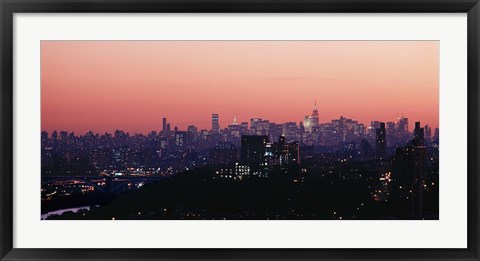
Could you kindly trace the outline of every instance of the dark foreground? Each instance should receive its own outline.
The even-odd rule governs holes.
[[[180,219],[209,220],[213,219],[256,220],[281,219],[293,220],[302,219],[320,220],[329,219],[361,219],[365,220],[394,219],[438,219],[438,189],[424,190],[423,201],[424,210],[422,216],[412,214],[411,201],[394,183],[385,188],[376,176],[363,175],[348,179],[340,179],[336,176],[314,175],[290,175],[283,170],[274,171],[268,178],[247,177],[240,180],[222,178],[211,169],[193,169],[153,184],[147,185],[138,190],[123,194],[110,203],[87,212],[67,212],[60,216],[53,216],[48,219],[126,220],[176,220]],[[387,198],[378,196],[380,189],[388,189]],[[297,169],[286,172],[289,173],[298,173]]]

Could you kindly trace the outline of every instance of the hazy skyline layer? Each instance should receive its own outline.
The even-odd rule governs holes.
[[[235,114],[238,122],[249,122],[250,118],[258,117],[278,123],[303,121],[305,115],[310,114],[316,98],[321,123],[329,122],[342,116],[355,119],[369,126],[371,120],[392,121],[402,114],[410,119],[410,130],[414,125],[414,120],[437,128],[439,120],[439,41],[41,41],[41,109],[42,131],[67,130],[81,134],[91,130],[98,133],[111,132],[119,129],[132,133],[145,133],[162,128],[162,118],[166,117],[172,128],[177,126],[184,131],[188,125],[195,125],[200,129],[211,129],[211,113],[219,113],[221,129],[231,124]]]

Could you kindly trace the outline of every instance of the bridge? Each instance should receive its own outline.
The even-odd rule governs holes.
[[[131,184],[136,187],[152,183],[157,182],[167,177],[149,176],[128,176],[114,177],[92,176],[53,176],[51,177],[42,177],[41,183],[42,187],[55,183],[60,182],[74,181],[78,182],[94,187],[96,191],[105,194],[113,194],[128,190],[128,185]]]

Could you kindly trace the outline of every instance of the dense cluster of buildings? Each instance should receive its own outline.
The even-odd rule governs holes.
[[[237,122],[236,116],[231,124],[224,128],[220,127],[220,114],[212,114],[211,129],[198,129],[195,125],[188,126],[186,130],[181,130],[176,127],[172,128],[165,117],[162,121],[162,129],[148,134],[130,134],[120,130],[113,133],[97,134],[90,132],[80,136],[64,131],[49,133],[45,131],[41,132],[42,152],[42,175],[49,176],[166,176],[194,168],[207,166],[213,170],[216,177],[237,180],[242,180],[248,177],[267,178],[273,170],[286,170],[293,165],[301,166],[302,171],[316,173],[321,176],[334,175],[340,181],[351,178],[365,178],[366,171],[378,173],[383,189],[373,189],[377,184],[368,177],[372,187],[372,196],[376,200],[388,200],[389,193],[395,193],[409,203],[412,215],[423,216],[423,196],[438,180],[438,157],[439,131],[437,127],[433,132],[428,125],[423,126],[416,121],[413,131],[409,131],[409,119],[402,116],[391,122],[372,121],[369,127],[355,120],[343,117],[324,123],[320,123],[318,109],[315,103],[312,113],[299,122],[287,122],[280,124],[261,118],[251,118],[249,122]]]
[[[300,122],[288,122],[280,124],[261,118],[253,118],[248,122],[237,123],[236,117],[226,128],[221,128],[219,122],[220,114],[212,114],[211,130],[199,129],[195,126],[188,126],[186,130],[180,130],[176,127],[172,128],[165,117],[162,121],[162,128],[160,132],[153,131],[147,135],[139,134],[131,135],[120,130],[115,131],[114,135],[107,133],[102,135],[89,132],[80,136],[64,131],[50,133],[42,131],[42,165],[45,174],[69,174],[80,171],[95,172],[120,172],[133,169],[155,174],[169,174],[198,166],[212,165],[221,173],[265,175],[265,171],[269,166],[299,164],[305,159],[312,159],[315,153],[341,153],[356,157],[369,157],[386,158],[398,152],[398,148],[402,148],[422,131],[422,143],[426,145],[438,146],[438,127],[433,133],[428,125],[423,127],[417,122],[413,133],[409,131],[408,118],[400,117],[394,122],[386,122],[372,121],[369,127],[355,120],[342,117],[327,123],[320,123],[316,102],[313,111]]]

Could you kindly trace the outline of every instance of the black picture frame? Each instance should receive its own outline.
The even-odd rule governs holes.
[[[480,108],[479,81],[480,40],[479,27],[480,4],[478,0],[338,0],[233,0],[227,1],[209,0],[74,0],[0,0],[1,16],[1,61],[0,78],[2,82],[1,90],[0,167],[0,219],[0,260],[154,260],[204,259],[266,260],[278,259],[286,260],[326,259],[345,260],[364,259],[429,260],[480,260],[479,249],[479,177],[479,112]],[[467,13],[468,39],[468,223],[468,247],[464,249],[19,249],[13,248],[13,166],[13,138],[15,134],[13,126],[13,15],[16,13],[123,13],[128,12],[141,13],[145,12],[232,13],[258,13],[262,12],[299,13],[325,12],[330,13],[352,13],[357,12],[380,13],[416,13],[457,12]]]

